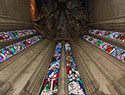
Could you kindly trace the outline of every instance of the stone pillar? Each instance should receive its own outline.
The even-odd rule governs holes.
[[[68,95],[68,85],[67,72],[66,64],[65,55],[64,45],[65,45],[63,41],[62,45],[62,49],[61,60],[60,69],[59,76],[58,89],[58,95]]]
[[[98,83],[91,72],[89,67],[85,64],[87,63],[88,65],[90,62],[88,57],[87,59],[87,55],[86,57],[83,52],[85,52],[81,50],[79,46],[74,42],[76,41],[71,41],[72,48],[73,54],[73,55],[75,58],[75,60],[77,64],[78,70],[80,74],[80,77],[82,81],[86,91],[87,95],[105,95],[101,92],[99,92],[99,84]],[[98,91],[99,94],[97,94]]]
[[[42,41],[41,41],[28,48],[16,55],[2,63],[0,67],[0,77],[1,75],[0,80],[0,95],[5,95],[5,93],[8,93],[12,91],[13,91],[14,86],[16,89],[20,89],[18,88],[16,88],[17,87],[13,85],[19,80],[19,78],[28,67],[32,65],[32,63],[36,58],[37,56],[38,58],[39,53],[43,51],[44,49],[45,48],[46,48],[49,43],[48,42],[50,41],[44,40]],[[51,45],[50,45],[51,47],[53,46]],[[26,79],[25,81],[27,81]],[[17,86],[19,86],[18,84]],[[9,95],[11,94],[7,94]],[[5,63],[7,64],[4,64]],[[9,92],[8,91],[9,89]]]
[[[123,83],[124,77],[123,79],[125,72],[123,67],[124,67],[123,63],[116,59],[112,56],[106,53],[98,48],[94,46],[88,42],[87,42],[84,40],[80,39],[75,42],[78,43],[73,45],[78,48],[79,53],[84,62],[89,68],[89,69],[99,84],[100,86],[99,90],[100,88],[106,95],[106,93],[110,93],[115,95],[117,94],[124,95],[125,91],[123,90],[124,88],[124,81]],[[107,88],[107,92],[106,90]]]
[[[39,65],[36,70],[35,70],[30,78],[25,85],[25,86],[21,92],[20,95],[38,95],[40,94],[42,86],[43,86],[44,81],[47,74],[48,69],[52,59],[53,52],[55,48],[55,42],[53,41],[50,43],[49,44],[44,50],[38,57],[38,59],[36,59],[39,64]],[[34,62],[36,62],[35,59]],[[39,63],[38,61],[39,59]],[[28,91],[28,94],[27,93]]]

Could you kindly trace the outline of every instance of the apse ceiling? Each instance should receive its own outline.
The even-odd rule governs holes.
[[[44,28],[44,33],[50,37],[69,37],[77,36],[81,33],[82,29],[85,24],[89,23],[90,19],[89,17],[88,4],[88,0],[36,0],[36,19],[35,23],[39,24],[40,26],[40,27]]]

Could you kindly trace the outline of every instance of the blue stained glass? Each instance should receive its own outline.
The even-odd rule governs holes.
[[[3,59],[7,59],[13,55],[6,49],[4,48],[2,49],[0,49],[0,52],[2,56],[3,54],[5,58]]]

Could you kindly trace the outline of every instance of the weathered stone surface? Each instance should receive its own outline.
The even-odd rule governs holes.
[[[24,29],[33,28],[33,25],[31,17],[30,9],[30,5],[29,0],[15,0],[17,1],[13,0],[1,0],[0,3],[0,32],[5,31]]]
[[[93,23],[92,24],[92,28],[104,29],[105,30],[120,31],[124,32],[125,28],[125,5],[124,7],[125,3],[125,0],[108,0],[110,1],[104,0],[89,0],[90,2],[89,6],[90,10],[90,12],[92,19]]]
[[[58,95],[68,95],[68,85],[67,72],[66,62],[65,58],[65,54],[64,45],[65,45],[63,41],[62,46],[63,44],[62,49],[61,57],[60,70],[59,75],[58,88]]]

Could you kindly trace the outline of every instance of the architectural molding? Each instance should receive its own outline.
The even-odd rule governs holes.
[[[4,19],[13,20],[26,22],[29,23],[27,22],[32,23],[32,21],[29,21],[26,19],[17,18],[8,16],[2,15],[0,15],[0,18]]]

